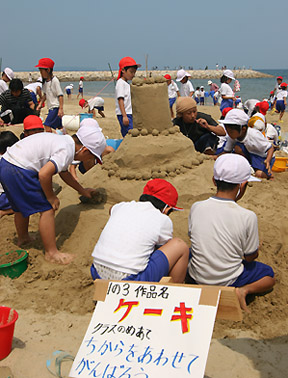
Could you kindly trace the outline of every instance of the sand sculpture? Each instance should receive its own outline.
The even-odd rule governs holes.
[[[163,178],[174,177],[179,174],[183,174],[194,167],[202,163],[205,156],[195,151],[193,142],[181,133],[178,126],[173,126],[171,121],[170,114],[166,79],[162,77],[150,78],[146,79],[134,78],[131,87],[131,93],[133,113],[133,121],[134,129],[130,131],[116,152],[109,155],[105,156],[102,168],[107,171],[109,177],[115,176],[122,180],[148,180],[152,178]]]

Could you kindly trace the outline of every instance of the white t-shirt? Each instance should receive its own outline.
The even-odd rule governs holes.
[[[122,115],[119,105],[118,99],[120,98],[124,98],[124,107],[127,115],[132,113],[131,95],[129,83],[124,80],[121,78],[117,81],[115,89],[115,99],[116,111],[116,115]]]
[[[234,94],[232,88],[226,83],[222,83],[219,91],[220,91],[221,96],[228,96],[232,98],[233,96],[234,98]]]
[[[6,152],[3,156],[4,159],[12,164],[27,170],[39,172],[42,167],[50,160],[54,163],[57,172],[67,171],[74,158],[75,152],[75,143],[71,136],[67,135],[61,135],[43,132],[41,133],[34,134],[21,140],[10,147],[8,147]]]
[[[287,92],[286,90],[282,90],[282,89],[277,93],[276,97],[277,101],[280,101],[284,99],[285,98],[287,98]]]
[[[274,88],[274,92],[276,96],[280,90],[281,91],[282,90],[280,86],[281,84],[280,85],[277,83],[276,83]]]
[[[218,139],[217,149],[223,147],[224,143],[228,140],[227,139],[228,134],[227,134],[225,126],[223,124],[219,123],[219,127],[220,125],[224,130],[226,134],[227,135],[222,136],[218,136],[218,138],[219,140]]]
[[[251,115],[257,103],[261,101],[258,100],[256,99],[250,99],[246,101],[245,101],[244,105],[244,109],[248,110],[247,114],[250,118],[251,116]]]
[[[149,261],[150,256],[154,251],[156,246],[161,246],[170,240],[173,236],[173,225],[171,220],[168,216],[163,214],[149,202],[140,202],[132,201],[130,202],[122,202],[113,206],[111,210],[111,215],[92,253],[94,263],[103,265],[118,271],[129,274],[137,274],[145,269]]]
[[[188,265],[188,271],[190,275],[197,283],[203,284],[227,286],[232,284],[239,276],[243,270],[242,258],[246,255],[252,254],[256,252],[259,246],[257,217],[255,213],[239,206],[235,201],[212,197],[207,200],[194,203],[191,208],[188,221],[189,231],[189,236],[191,241],[192,255]]]
[[[37,89],[38,87],[42,88],[42,83],[38,82],[34,82],[36,83],[32,83],[25,86],[25,88],[29,90],[30,91],[35,92],[33,93],[37,94]]]
[[[200,97],[205,97],[205,91],[200,89]]]
[[[184,83],[180,83],[180,95],[183,97],[189,97],[191,92],[194,92],[194,88],[191,82],[191,81],[188,80],[187,82],[183,84]]]
[[[9,88],[6,82],[2,79],[0,81],[0,94],[1,94],[5,91],[9,89]]]
[[[172,80],[171,79],[171,83],[168,86],[168,96],[169,98],[173,98],[177,97],[177,93],[179,90],[179,89],[176,83]]]
[[[271,142],[277,144],[278,140],[278,135],[277,131],[273,125],[269,123],[267,123],[265,132],[266,136],[267,139]]]
[[[52,80],[49,81],[44,83],[42,87],[43,91],[43,92],[46,96],[47,105],[48,109],[58,108],[59,106],[59,101],[58,97],[63,95],[62,89],[61,88],[60,83],[57,77],[53,76]]]
[[[89,110],[93,110],[94,108],[94,107],[98,106],[96,107],[104,106],[104,99],[100,97],[95,97],[88,100],[88,102]]]
[[[79,88],[83,88],[83,81],[81,79],[79,82]]]
[[[69,85],[65,87],[65,91],[66,90],[68,89],[73,90],[73,86]]]
[[[194,97],[196,98],[200,98],[200,90],[196,90],[194,93]]]
[[[236,143],[237,142],[244,144],[248,152],[262,157],[266,157],[267,155],[267,151],[272,147],[268,140],[264,136],[260,131],[254,128],[247,127],[247,132],[245,138],[241,141],[236,139],[234,140],[228,136],[227,138],[227,142],[224,148],[225,153],[226,152],[230,152],[233,150]]]

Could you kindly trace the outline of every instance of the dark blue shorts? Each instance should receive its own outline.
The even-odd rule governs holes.
[[[220,104],[220,108],[221,114],[223,110],[228,107],[232,107],[233,109],[233,100],[231,99],[222,99],[221,106]]]
[[[200,97],[200,104],[204,104],[204,97]]]
[[[122,280],[138,281],[159,282],[161,278],[169,274],[169,264],[168,260],[166,256],[162,251],[158,249],[158,250],[154,251],[150,258],[147,266],[145,270],[134,275],[129,275]],[[97,279],[101,279],[94,265],[92,264],[90,269],[93,280]]]
[[[83,93],[83,88],[79,88],[79,93]]]
[[[199,98],[197,97],[195,97],[195,100],[198,105],[199,103]]]
[[[34,92],[30,92],[31,97],[34,104],[37,105],[38,103],[36,94]]]
[[[169,105],[171,109],[172,107],[176,101],[176,97],[172,98],[169,98]]]
[[[8,199],[5,193],[2,193],[0,196],[0,210],[6,210],[11,209],[11,204],[10,204]]]
[[[121,115],[117,115],[118,120],[121,128],[121,133],[123,137],[125,137],[129,130],[132,129],[133,129],[133,119],[132,114],[127,114],[127,116],[129,120],[129,125],[127,126],[123,125],[123,116]]]
[[[250,153],[250,157],[251,165],[255,171],[258,170],[263,171],[268,177],[272,175],[270,174],[269,174],[264,163],[264,162],[266,158]],[[274,157],[271,159],[270,166],[271,170],[273,165],[275,161],[275,157]]]
[[[48,115],[44,123],[44,125],[50,127],[54,129],[61,128],[62,128],[62,120],[58,115],[59,108],[54,108],[49,110]]]
[[[95,106],[94,108],[101,111],[104,111],[104,106]]]
[[[71,89],[66,89],[66,94],[69,95],[71,94]]]
[[[276,103],[276,110],[280,112],[286,111],[285,110],[286,107],[285,106],[284,100],[277,100]]]
[[[234,287],[241,287],[245,285],[250,284],[259,280],[267,276],[272,277],[273,279],[274,275],[273,269],[269,266],[260,262],[255,261],[249,262],[243,260],[244,269],[242,273],[241,274],[231,286]]]
[[[24,169],[7,162],[3,157],[0,162],[0,181],[4,189],[12,208],[16,212],[20,212],[25,218],[34,213],[43,212],[53,208],[46,198],[39,181],[38,176],[38,172]]]

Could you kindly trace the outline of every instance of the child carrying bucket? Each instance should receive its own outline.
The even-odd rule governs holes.
[[[134,59],[130,57],[125,57],[120,60],[119,65],[119,69],[115,91],[115,95],[116,113],[121,129],[121,133],[123,137],[128,133],[129,129],[133,129],[132,106],[131,99],[130,84],[127,82],[133,79],[135,75],[137,70],[141,65],[136,63]]]

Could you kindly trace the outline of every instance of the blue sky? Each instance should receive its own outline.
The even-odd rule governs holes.
[[[55,69],[88,69],[95,70],[108,69],[108,61],[114,70],[123,56],[131,56],[145,67],[145,55],[148,54],[148,68],[169,66],[171,68],[182,66],[198,69],[207,66],[214,69],[216,63],[229,67],[276,68],[288,68],[288,51],[286,47],[288,0],[278,0],[274,3],[266,0],[216,1],[206,0],[187,0],[177,1],[165,0],[125,1],[107,0],[101,1],[93,0],[50,0],[49,2],[25,0],[12,0],[1,4],[1,19],[2,41],[1,45],[2,69],[7,65],[15,70],[33,70],[40,57],[50,57],[56,62]]]

